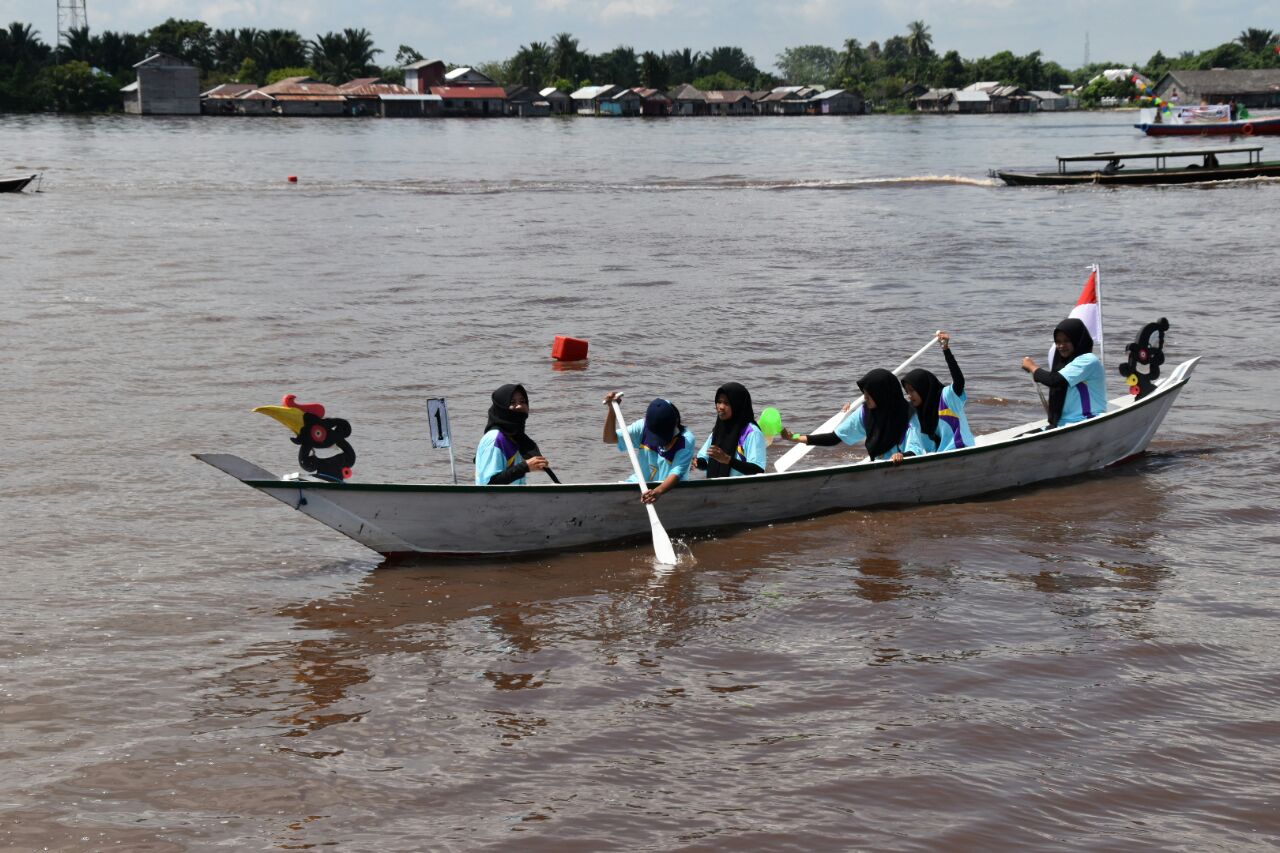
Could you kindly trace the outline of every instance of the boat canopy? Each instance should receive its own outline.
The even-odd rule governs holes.
[[[1160,159],[1175,157],[1203,157],[1209,154],[1240,153],[1257,153],[1259,159],[1263,145],[1237,145],[1239,146],[1203,147],[1157,151],[1129,152],[1113,152],[1107,151],[1084,155],[1059,155],[1056,159],[1060,162],[1077,162],[1123,160]]]

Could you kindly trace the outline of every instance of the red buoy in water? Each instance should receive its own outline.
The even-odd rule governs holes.
[[[552,351],[552,358],[561,361],[581,361],[587,358],[589,343],[586,339],[581,339],[557,335],[554,339]]]
[[[291,175],[286,179],[291,183],[297,183],[298,179],[296,175]]]

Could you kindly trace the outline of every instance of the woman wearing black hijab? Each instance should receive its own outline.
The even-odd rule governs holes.
[[[889,370],[873,369],[856,383],[864,396],[864,405],[842,422],[834,432],[809,435],[797,435],[784,427],[779,435],[787,440],[817,446],[833,446],[842,441],[850,445],[863,441],[871,460],[888,460],[898,465],[905,457],[923,455],[925,451],[914,417],[914,411],[903,395],[899,381]]]
[[[766,444],[763,433],[755,421],[750,393],[742,384],[731,382],[717,388],[715,399],[717,420],[712,432],[694,459],[696,467],[707,472],[707,479],[734,476],[745,476],[763,473],[766,462]]]
[[[922,442],[927,452],[931,453],[975,446],[975,441],[965,414],[966,397],[965,379],[949,346],[950,335],[939,331],[938,336],[953,384],[945,385],[930,371],[919,368],[911,370],[901,380],[908,401],[915,410]]]
[[[1091,418],[1106,411],[1105,374],[1101,360],[1093,352],[1094,341],[1086,325],[1079,318],[1069,318],[1058,324],[1054,331],[1055,346],[1050,370],[1044,370],[1030,356],[1023,359],[1022,368],[1033,375],[1034,381],[1050,388],[1046,414],[1050,428],[1065,426]]]
[[[525,475],[530,471],[545,470],[554,481],[559,482],[548,466],[537,445],[524,431],[528,415],[528,396],[524,386],[517,384],[505,384],[494,391],[484,434],[477,448],[475,460],[476,474],[475,485],[526,485]]]

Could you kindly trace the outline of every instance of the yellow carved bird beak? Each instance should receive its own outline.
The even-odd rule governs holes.
[[[274,405],[254,408],[254,412],[263,414],[276,420],[291,430],[295,435],[299,434],[304,425],[304,412],[300,409]]]

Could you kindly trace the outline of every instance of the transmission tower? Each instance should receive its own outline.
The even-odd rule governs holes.
[[[1084,45],[1084,67],[1088,67],[1090,63],[1090,53],[1089,34],[1086,30]],[[60,2],[65,2],[65,0],[60,0]]]
[[[87,28],[86,0],[57,0],[57,47],[69,46],[69,35],[72,30]]]

